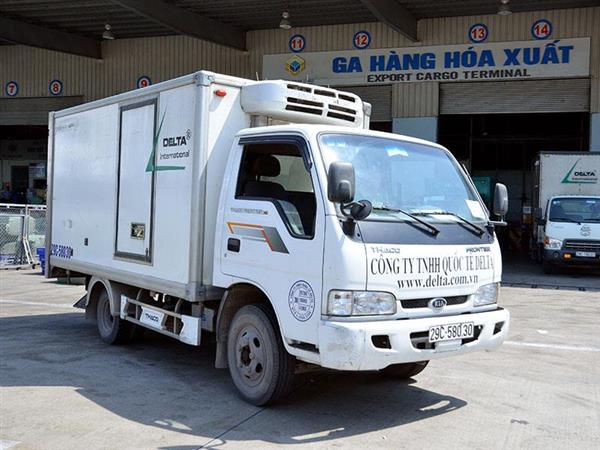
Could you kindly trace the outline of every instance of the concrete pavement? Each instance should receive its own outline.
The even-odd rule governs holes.
[[[361,447],[390,448],[596,448],[600,447],[600,298],[598,292],[588,292],[502,287],[499,302],[513,313],[509,341],[498,351],[476,353],[434,362],[409,384],[386,379],[375,373],[343,373],[320,371],[299,376],[294,394],[283,404],[269,408],[257,408],[239,400],[227,372],[213,368],[214,346],[194,348],[148,332],[140,341],[123,347],[107,346],[98,339],[94,323],[85,320],[83,313],[70,307],[83,293],[83,287],[61,285],[28,271],[0,271],[0,448],[29,449],[120,449],[273,448],[291,445],[315,448]]]

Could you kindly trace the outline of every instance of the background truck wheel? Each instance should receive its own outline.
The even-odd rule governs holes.
[[[108,293],[104,291],[100,295],[97,301],[97,326],[101,339],[105,342],[112,345],[125,344],[131,341],[135,329],[135,325],[120,319],[111,315]]]
[[[260,406],[272,403],[288,394],[292,388],[295,366],[295,360],[284,348],[273,312],[266,306],[259,304],[243,306],[234,316],[228,333],[227,350],[228,363],[231,376],[235,385],[243,399],[252,404]]]
[[[555,265],[552,264],[544,260],[542,262],[542,269],[545,274],[556,274],[558,271]]]
[[[398,364],[391,365],[379,371],[386,376],[387,376],[399,379],[407,379],[412,377],[418,374],[424,370],[427,365],[428,365],[429,361],[421,361],[421,362]]]

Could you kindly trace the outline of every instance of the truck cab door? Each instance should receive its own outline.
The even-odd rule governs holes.
[[[293,340],[303,343],[317,344],[318,323],[321,313],[323,252],[324,246],[324,209],[314,166],[308,144],[304,138],[296,135],[243,137],[234,151],[232,168],[237,171],[237,180],[229,184],[226,195],[221,250],[221,272],[234,278],[234,282],[248,282],[262,289],[272,302],[284,336],[289,344]]]

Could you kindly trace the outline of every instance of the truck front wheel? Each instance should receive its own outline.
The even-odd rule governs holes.
[[[97,316],[96,314],[98,331],[102,340],[107,343],[116,345],[121,344],[125,344],[131,341],[135,329],[135,325],[131,323],[114,316],[111,314],[109,297],[107,292],[103,291],[99,296],[97,302]]]
[[[409,363],[397,364],[391,365],[381,370],[381,373],[387,376],[399,379],[407,379],[412,377],[422,372],[425,368],[428,365],[429,361],[420,361],[422,362]]]
[[[232,379],[242,398],[252,404],[260,406],[272,403],[288,394],[292,387],[295,367],[295,360],[285,349],[278,331],[277,323],[273,312],[263,304],[253,304],[242,307],[234,316],[228,333],[227,350],[228,364]]]

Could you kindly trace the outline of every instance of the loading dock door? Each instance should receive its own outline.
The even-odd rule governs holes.
[[[121,115],[118,192],[116,256],[149,262],[151,260],[154,171],[147,171],[148,161],[152,154],[155,129],[155,120],[156,102],[152,101],[121,108]]]
[[[58,97],[34,97],[0,98],[0,126],[25,125],[48,125],[48,115],[50,111],[57,111],[83,103],[84,99],[83,96],[62,96]]]
[[[527,113],[570,112],[587,112],[590,108],[590,79],[562,79],[529,81],[477,82],[464,82],[444,83],[440,84],[440,115],[459,114]]]

